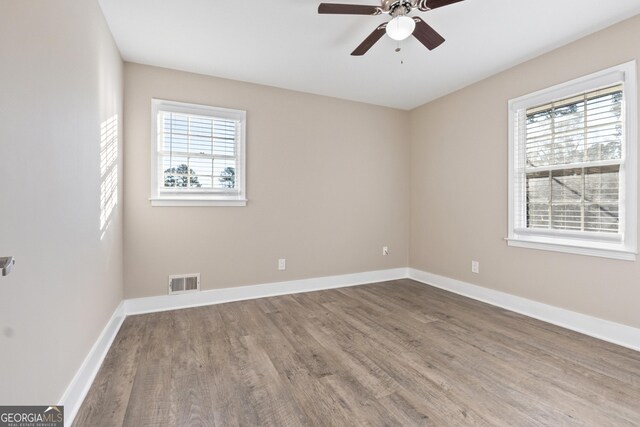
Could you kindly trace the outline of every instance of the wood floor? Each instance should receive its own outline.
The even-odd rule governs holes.
[[[640,426],[640,353],[408,280],[127,317],[75,421],[75,426],[244,426],[469,425],[545,425]]]

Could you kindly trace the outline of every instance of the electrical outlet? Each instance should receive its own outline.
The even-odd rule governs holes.
[[[388,246],[383,246],[382,251],[382,255],[385,256],[389,255],[389,250]]]
[[[472,273],[480,274],[479,273],[479,262],[477,261],[472,261],[471,265],[471,269]]]
[[[278,270],[286,270],[286,259],[279,259],[278,262]]]

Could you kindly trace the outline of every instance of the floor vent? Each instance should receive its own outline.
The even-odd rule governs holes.
[[[200,287],[200,273],[194,274],[172,275],[169,276],[169,294],[178,294],[182,293],[199,291]]]

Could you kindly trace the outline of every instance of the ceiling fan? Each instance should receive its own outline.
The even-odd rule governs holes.
[[[386,33],[394,40],[401,41],[412,35],[426,47],[430,50],[434,49],[444,42],[444,38],[420,18],[407,15],[414,10],[426,11],[456,3],[463,0],[382,0],[381,6],[358,5],[352,4],[321,3],[318,8],[318,14],[379,15],[383,13],[390,15],[392,19],[388,22],[380,25],[350,54],[354,56],[362,56]]]

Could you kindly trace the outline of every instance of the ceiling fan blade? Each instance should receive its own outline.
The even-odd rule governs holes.
[[[464,0],[421,0],[418,4],[418,9],[422,11],[426,11],[432,9],[434,9],[445,6],[462,1]]]
[[[445,39],[431,27],[421,19],[418,17],[413,17],[416,25],[413,35],[419,41],[426,47],[430,50],[433,50],[445,41]]]
[[[320,3],[318,10],[318,14],[339,14],[362,15],[377,15],[381,13],[381,10],[379,6],[360,5],[348,4]]]
[[[350,54],[353,56],[361,56],[365,54],[385,33],[386,23],[379,26]]]

